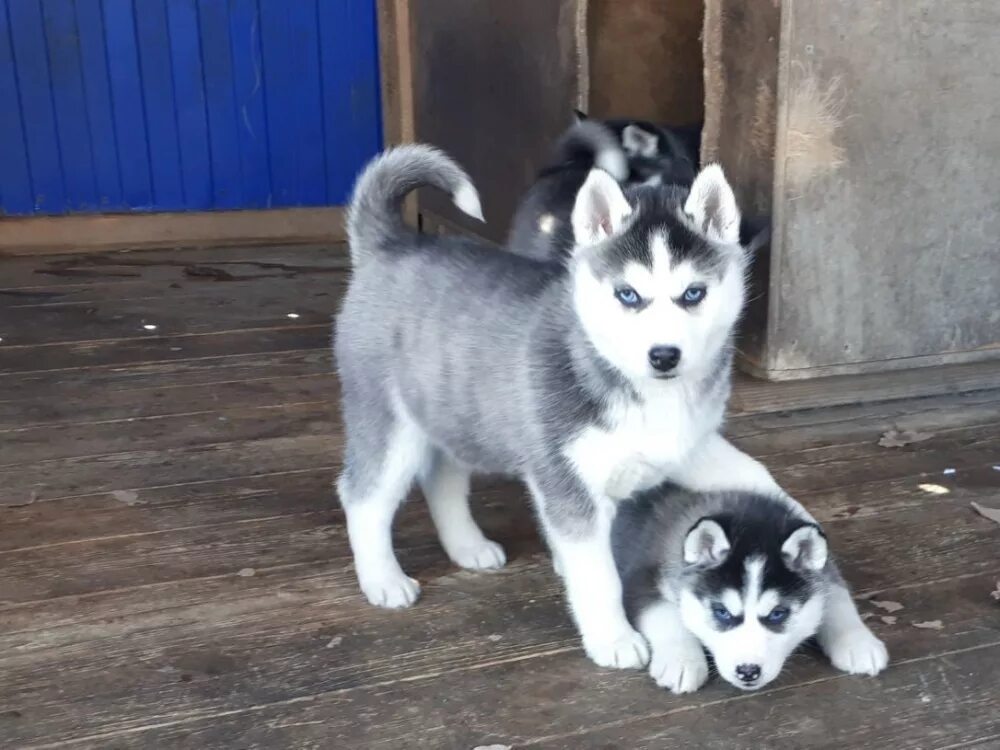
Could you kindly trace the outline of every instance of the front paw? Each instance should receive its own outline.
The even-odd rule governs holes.
[[[644,637],[630,628],[613,636],[599,639],[589,638],[584,638],[584,648],[589,658],[599,666],[609,668],[626,669],[641,668],[649,662],[649,647]]]
[[[648,672],[658,686],[677,694],[695,692],[706,682],[709,672],[708,663],[700,644],[692,642],[666,645],[655,650]]]
[[[831,662],[836,668],[851,674],[876,675],[887,667],[889,655],[885,644],[880,640],[865,626],[856,626],[839,634],[826,645],[826,650]]]

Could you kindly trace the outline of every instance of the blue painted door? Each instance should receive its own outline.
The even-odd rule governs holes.
[[[99,212],[203,210],[338,205],[345,202],[358,169],[381,145],[375,0],[0,0],[0,211],[11,216]]]

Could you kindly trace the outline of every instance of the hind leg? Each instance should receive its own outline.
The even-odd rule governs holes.
[[[417,426],[389,418],[389,430],[380,431],[379,419],[353,425],[355,432],[348,431],[349,439],[344,471],[338,482],[338,490],[347,520],[348,533],[360,587],[369,601],[376,606],[399,608],[410,606],[416,601],[420,591],[419,583],[405,574],[397,561],[392,544],[392,524],[396,511],[410,489],[416,476],[426,465],[429,451],[425,437]]]
[[[434,459],[421,479],[421,485],[442,545],[450,558],[460,567],[476,570],[501,568],[505,563],[506,557],[502,546],[486,538],[472,516],[469,505],[469,495],[470,473],[438,451]]]

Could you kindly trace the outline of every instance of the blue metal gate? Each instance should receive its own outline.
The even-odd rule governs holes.
[[[0,210],[10,216],[98,212],[236,209],[344,204],[358,168],[379,149],[381,137],[375,0],[0,0]]]

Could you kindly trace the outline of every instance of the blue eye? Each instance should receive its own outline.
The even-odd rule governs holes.
[[[764,618],[768,624],[776,625],[784,622],[788,617],[790,613],[789,608],[782,606],[777,606]]]
[[[704,300],[707,294],[707,290],[705,286],[699,285],[692,285],[687,288],[682,295],[681,302],[682,306],[687,307],[692,307],[697,305]]]
[[[716,621],[723,625],[730,625],[735,619],[734,615],[723,605],[720,603],[714,603],[711,608],[712,614]]]
[[[642,299],[638,293],[632,288],[628,286],[624,286],[616,289],[614,293],[619,302],[626,307],[633,308],[641,304]]]

